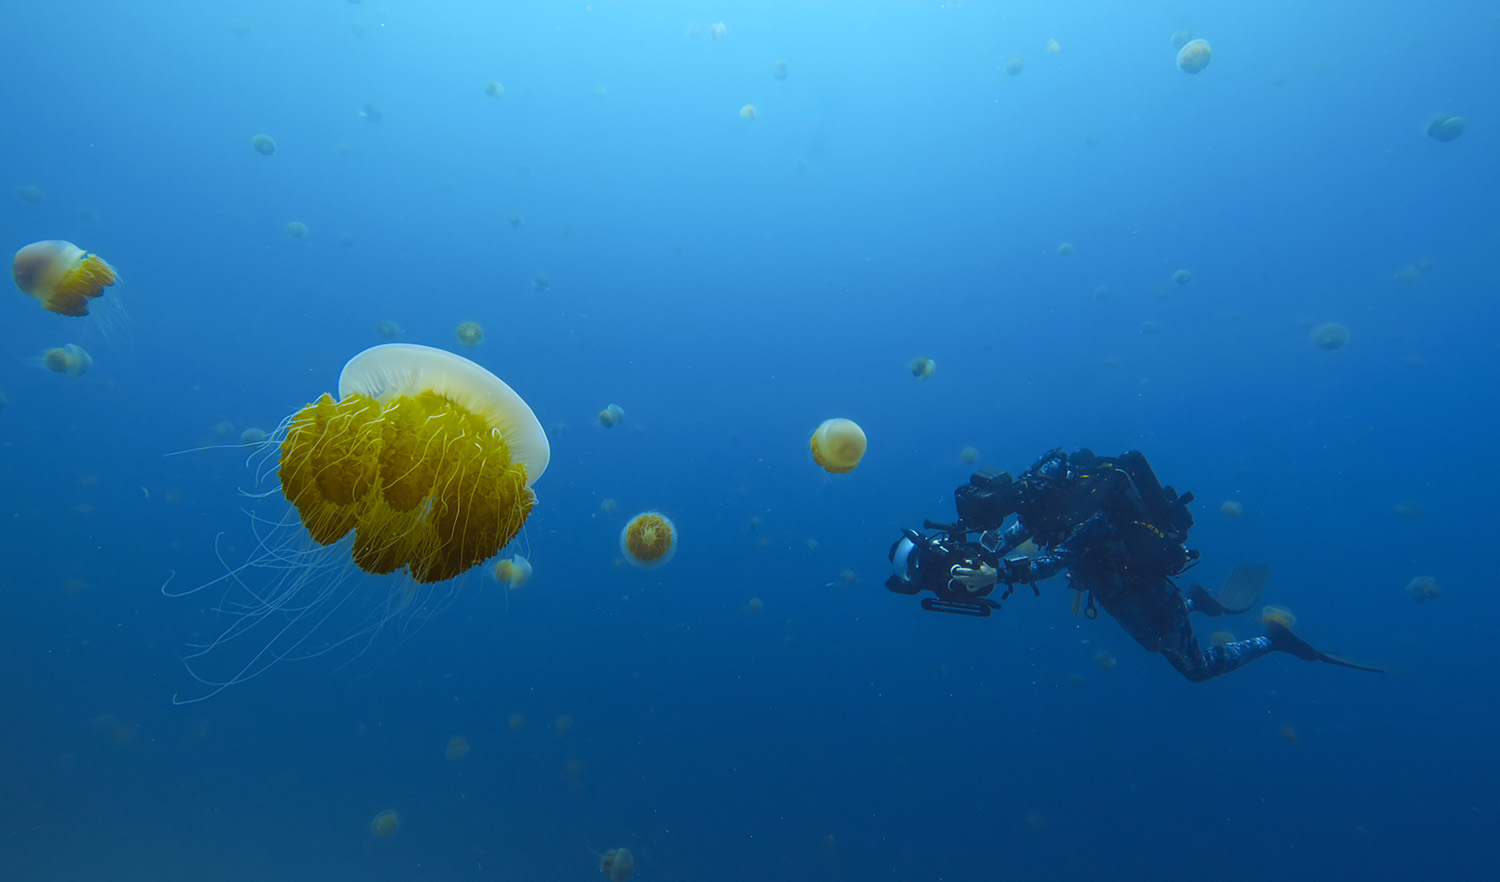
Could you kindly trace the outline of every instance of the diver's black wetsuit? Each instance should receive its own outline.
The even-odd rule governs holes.
[[[982,472],[955,493],[963,525],[975,531],[998,531],[1012,512],[1017,516],[988,554],[1002,584],[1035,583],[1067,569],[1071,588],[1086,593],[1091,618],[1097,601],[1143,648],[1160,653],[1189,680],[1199,682],[1228,673],[1274,650],[1272,640],[1264,636],[1201,649],[1188,618],[1193,606],[1172,580],[1198,558],[1184,544],[1193,519],[1185,506],[1193,497],[1160,485],[1142,453],[1131,451],[1116,457],[1097,457],[1086,448],[1068,456],[1055,449],[1018,478]],[[1040,554],[1006,560],[1007,556],[1029,538],[1040,548]]]

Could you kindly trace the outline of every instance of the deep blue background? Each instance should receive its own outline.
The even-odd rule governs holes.
[[[81,2],[0,6],[0,244],[66,237],[114,263],[127,322],[59,319],[13,291],[0,314],[0,590],[0,878],[465,880],[596,879],[592,850],[630,846],[641,882],[785,879],[1247,880],[1473,878],[1493,870],[1497,810],[1494,594],[1497,175],[1498,18],[1487,4],[1331,4],[880,2]],[[513,384],[548,427],[554,453],[522,540],[536,578],[509,595],[477,572],[459,580],[450,607],[405,639],[392,629],[362,656],[289,663],[200,705],[170,705],[194,685],[180,664],[186,643],[217,628],[210,591],[174,601],[157,590],[208,581],[251,552],[247,511],[280,518],[279,496],[253,504],[242,450],[162,454],[218,442],[215,425],[268,427],[326,390],[383,319],[401,323],[405,340],[456,349],[455,325],[479,320],[488,338],[469,355]],[[1072,616],[1060,583],[984,622],[933,615],[881,588],[895,528],[948,517],[969,444],[990,464],[1018,472],[1053,445],[1144,449],[1165,481],[1196,493],[1198,578],[1215,585],[1236,561],[1273,562],[1266,600],[1293,608],[1309,640],[1399,668],[1381,677],[1278,657],[1196,687],[1132,643],[1113,622]],[[616,535],[628,515],[649,507],[676,519],[682,548],[667,568],[619,568]],[[807,435],[831,415],[859,420],[871,449],[853,474],[828,477],[809,459]],[[94,369],[77,380],[40,369],[42,350],[72,340],[94,353]],[[1176,70],[1171,34],[1184,27],[1213,43],[1213,63],[1196,77]],[[1423,132],[1436,112],[1463,113],[1470,131],[1446,144]],[[1352,341],[1333,353],[1309,345],[1311,326],[1342,321]],[[1445,596],[1419,606],[1402,589],[1414,575],[1436,576]],[[373,839],[369,819],[389,807],[404,819],[395,838]],[[593,415],[610,401],[626,408],[625,425],[603,431]],[[926,384],[906,371],[917,354],[939,363]],[[455,734],[474,745],[462,763],[443,758]],[[357,585],[377,598],[400,587],[392,578]],[[262,131],[278,140],[271,158],[249,148]]]

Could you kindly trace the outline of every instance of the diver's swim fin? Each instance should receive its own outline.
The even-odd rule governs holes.
[[[1212,616],[1243,613],[1249,610],[1258,603],[1260,594],[1268,578],[1270,565],[1265,563],[1252,566],[1241,564],[1235,566],[1226,584],[1216,597],[1199,585],[1190,585],[1187,598],[1192,601],[1194,610]]]
[[[1332,654],[1319,651],[1279,622],[1273,620],[1266,622],[1266,635],[1271,641],[1273,650],[1286,652],[1304,660],[1317,661],[1364,671],[1385,673],[1387,669],[1355,662]]]

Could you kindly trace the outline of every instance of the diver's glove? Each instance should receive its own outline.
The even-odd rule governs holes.
[[[962,585],[971,593],[976,593],[993,587],[998,579],[998,572],[996,568],[982,561],[976,569],[959,565],[953,566],[950,570],[950,576],[952,580]]]

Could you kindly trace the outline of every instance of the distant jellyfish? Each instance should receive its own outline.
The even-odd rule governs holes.
[[[62,240],[43,240],[26,245],[17,251],[13,260],[13,277],[16,285],[24,293],[36,299],[43,308],[60,315],[77,317],[89,314],[89,300],[100,297],[116,280],[115,270],[97,254],[88,253],[70,242]]]
[[[1098,285],[1093,290],[1092,295],[1095,300],[1104,300],[1108,299],[1110,291],[1108,287],[1104,285]]]
[[[1288,629],[1293,628],[1296,624],[1296,617],[1290,610],[1285,607],[1273,605],[1263,606],[1262,615],[1262,623],[1268,625],[1274,623]]]
[[[1431,138],[1441,142],[1450,142],[1458,138],[1465,132],[1467,125],[1466,121],[1462,116],[1441,114],[1433,118],[1428,127],[1427,132]]]
[[[558,734],[565,734],[570,731],[574,724],[574,719],[568,714],[562,714],[554,719],[553,724],[554,731]]]
[[[600,502],[599,509],[603,514],[613,514],[617,509],[618,504],[616,500],[612,498],[605,498]]]
[[[371,833],[377,837],[386,838],[396,835],[400,825],[400,818],[394,810],[388,809],[377,814],[371,821]]]
[[[1101,650],[1094,655],[1094,662],[1097,667],[1102,670],[1109,670],[1115,668],[1118,660],[1109,652],[1105,650]]]
[[[528,582],[533,572],[533,567],[523,555],[517,554],[509,559],[503,559],[497,562],[494,568],[494,575],[496,580],[511,590],[518,589]]]
[[[1024,57],[1017,55],[1011,57],[1004,63],[1004,69],[1007,74],[1011,76],[1016,76],[1023,72],[1025,65]]]
[[[1324,323],[1314,328],[1310,335],[1310,342],[1317,348],[1329,351],[1340,349],[1349,342],[1350,334],[1346,327],[1338,323]]]
[[[728,30],[724,23],[721,22],[710,25],[709,32],[713,40],[718,41],[723,39],[727,36]]]
[[[295,239],[301,239],[306,237],[309,233],[309,229],[305,223],[298,221],[292,221],[287,224],[285,229],[288,236]]]
[[[1186,29],[1179,29],[1171,35],[1170,40],[1173,46],[1180,48],[1193,40],[1193,31]]]
[[[605,428],[611,428],[620,424],[625,419],[625,413],[621,407],[616,404],[611,403],[599,412],[598,417],[598,421],[601,426]]]
[[[1227,500],[1221,503],[1220,510],[1222,515],[1229,518],[1239,518],[1243,513],[1243,505],[1239,502],[1235,500]]]
[[[1158,333],[1162,330],[1162,326],[1159,321],[1147,319],[1141,322],[1138,329],[1142,335],[1152,335]]]
[[[512,229],[519,229],[523,226],[524,222],[522,215],[513,212],[507,216],[507,222]]]
[[[1197,74],[1207,67],[1212,57],[1212,50],[1208,42],[1202,39],[1193,39],[1182,46],[1176,57],[1176,64],[1184,73]]]
[[[1224,646],[1236,642],[1235,636],[1232,632],[1225,630],[1218,630],[1211,633],[1209,640],[1211,645],[1216,646]]]
[[[1063,242],[1057,246],[1056,251],[1059,256],[1071,256],[1075,250],[1075,246],[1070,242]]]
[[[538,273],[534,275],[531,281],[531,286],[534,291],[544,294],[550,292],[551,285],[550,280],[545,274]]]
[[[933,359],[925,357],[915,357],[908,367],[912,375],[917,378],[924,381],[930,379],[935,373],[936,365]]]
[[[252,427],[244,429],[240,436],[240,443],[243,445],[253,446],[262,444],[267,440],[268,436],[264,430],[256,427]]]
[[[1419,576],[1410,580],[1405,587],[1406,593],[1414,600],[1419,603],[1424,603],[1442,596],[1442,589],[1433,576]]]
[[[251,139],[251,146],[258,153],[264,156],[271,156],[276,151],[277,147],[275,140],[270,135],[258,134]]]
[[[478,323],[471,321],[466,321],[459,324],[456,329],[455,334],[461,345],[470,348],[477,347],[483,342],[484,336],[483,328]]]
[[[1193,275],[1191,271],[1187,269],[1180,269],[1173,272],[1171,277],[1173,282],[1179,285],[1188,285],[1193,279]]]
[[[754,121],[757,116],[757,111],[754,105],[750,104],[746,104],[740,109],[739,114],[741,118],[747,121]]]
[[[1280,726],[1279,733],[1281,738],[1288,743],[1296,743],[1300,738],[1300,733],[1296,728],[1288,724]]]
[[[829,473],[845,473],[853,470],[860,462],[866,450],[867,440],[863,429],[851,420],[838,417],[822,422],[812,435],[810,444],[814,460]]]
[[[471,746],[468,740],[463,736],[456,736],[451,739],[446,748],[444,754],[445,758],[452,762],[458,762],[468,757],[471,752]]]
[[[959,457],[962,463],[969,465],[975,464],[979,457],[979,451],[974,446],[965,446],[960,452]]]
[[[789,74],[789,62],[784,59],[777,59],[772,66],[772,72],[774,77],[778,79],[786,79]]]
[[[761,598],[757,597],[751,597],[743,607],[742,612],[749,614],[757,614],[763,611],[764,604]]]
[[[376,328],[377,335],[386,340],[393,340],[399,337],[404,333],[404,329],[396,322],[391,320],[382,320],[377,323]]]
[[[1421,519],[1423,512],[1423,506],[1421,502],[1413,499],[1407,499],[1396,503],[1393,507],[1394,512],[1399,516],[1408,520],[1412,520]]]
[[[26,184],[18,187],[16,191],[18,197],[24,201],[33,204],[39,204],[45,201],[46,197],[45,191],[39,186],[32,184]]]
[[[839,581],[843,584],[847,586],[855,584],[859,578],[853,569],[843,569],[839,576]]]
[[[82,376],[92,365],[92,358],[81,346],[69,343],[60,348],[50,348],[43,354],[42,363],[46,368],[56,373],[65,373],[74,377]]]
[[[637,515],[629,521],[621,531],[619,543],[622,553],[630,564],[641,568],[653,568],[669,562],[675,554],[678,542],[676,527],[670,519],[658,512],[648,511]]]
[[[1049,39],[1046,46],[1047,50],[1050,54],[1058,54],[1061,48],[1059,42],[1055,39]]]
[[[513,731],[519,731],[525,726],[525,715],[519,712],[514,712],[509,715],[507,721],[508,727]]]
[[[623,847],[611,849],[601,856],[599,865],[601,873],[607,877],[611,882],[625,882],[632,873],[634,866],[633,856],[628,849]]]
[[[505,94],[504,86],[500,82],[493,80],[489,80],[484,83],[483,88],[484,94],[492,98],[502,98]]]
[[[371,102],[367,102],[362,105],[359,116],[369,122],[374,123],[378,123],[382,121],[384,117],[383,110],[377,105]]]

